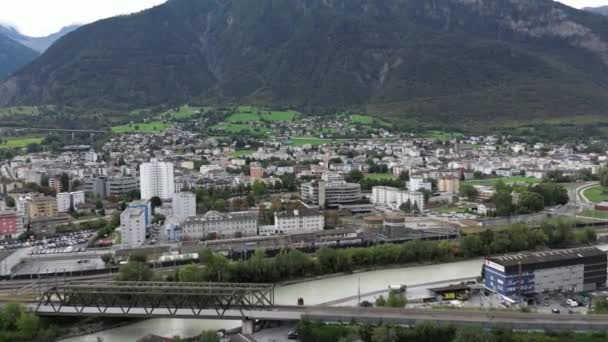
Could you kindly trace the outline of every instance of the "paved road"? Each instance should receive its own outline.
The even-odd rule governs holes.
[[[220,318],[215,310],[203,310],[195,316],[192,309],[179,309],[173,313],[167,309],[158,308],[151,312],[139,307],[130,309],[128,313],[117,307],[111,307],[103,311],[96,307],[41,306],[31,305],[31,309],[44,316],[69,316],[119,317],[140,318],[190,318],[232,320],[240,320],[244,316],[250,319],[280,322],[295,322],[305,318],[313,321],[334,322],[356,322],[372,324],[384,323],[404,325],[411,325],[419,323],[432,321],[440,323],[459,325],[475,324],[484,327],[503,327],[521,330],[597,331],[604,331],[608,325],[608,316],[586,315],[517,313],[513,312],[461,310],[396,309],[378,308],[343,307],[315,307],[277,306],[270,310],[248,310],[242,312],[238,310],[229,310]]]

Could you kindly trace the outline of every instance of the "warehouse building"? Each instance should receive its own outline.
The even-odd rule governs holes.
[[[484,286],[489,290],[507,297],[520,296],[550,292],[576,292],[591,291],[605,286],[607,279],[607,269],[608,265],[606,253],[593,247],[537,252],[525,252],[501,256],[486,258],[483,267]]]

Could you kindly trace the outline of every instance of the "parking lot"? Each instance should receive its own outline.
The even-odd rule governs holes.
[[[96,232],[90,231],[81,231],[79,232],[73,232],[60,235],[56,237],[45,239],[21,241],[13,240],[6,240],[0,241],[0,250],[13,250],[21,248],[35,247],[34,251],[44,254],[52,252],[57,253],[65,252],[65,249],[69,247],[75,248],[75,246],[81,247],[85,247],[94,236]]]

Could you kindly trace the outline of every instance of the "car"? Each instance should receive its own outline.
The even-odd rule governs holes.
[[[298,339],[299,335],[298,335],[297,331],[293,330],[288,332],[287,337],[288,339],[293,340]]]
[[[556,314],[560,314],[560,309],[554,308],[552,309],[552,313]]]

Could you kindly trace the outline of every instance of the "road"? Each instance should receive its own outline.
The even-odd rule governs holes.
[[[588,209],[592,209],[593,205],[588,199],[584,197],[583,192],[587,188],[598,185],[600,183],[596,182],[586,182],[584,183],[576,183],[568,185],[567,187],[569,199],[569,203],[565,205],[556,207],[551,210],[551,213],[556,216],[567,216],[574,217],[580,212]]]
[[[269,310],[247,310],[242,312],[238,310],[227,310],[221,318],[214,309],[204,310],[194,314],[193,309],[178,309],[174,311],[164,308],[158,308],[152,311],[140,307],[132,308],[126,311],[119,307],[109,307],[104,310],[96,307],[72,307],[64,306],[60,307],[47,305],[40,306],[30,305],[30,308],[42,316],[61,316],[72,317],[77,316],[147,318],[187,318],[233,320],[240,320],[244,317],[251,320],[282,322],[294,322],[305,319],[330,323],[345,322],[356,322],[368,324],[381,324],[414,325],[421,322],[433,322],[458,325],[466,325],[473,324],[483,327],[502,327],[520,330],[580,331],[604,331],[608,325],[608,316],[588,315],[551,314],[540,314],[494,311],[458,310],[367,308],[355,307],[319,307],[277,306]]]

